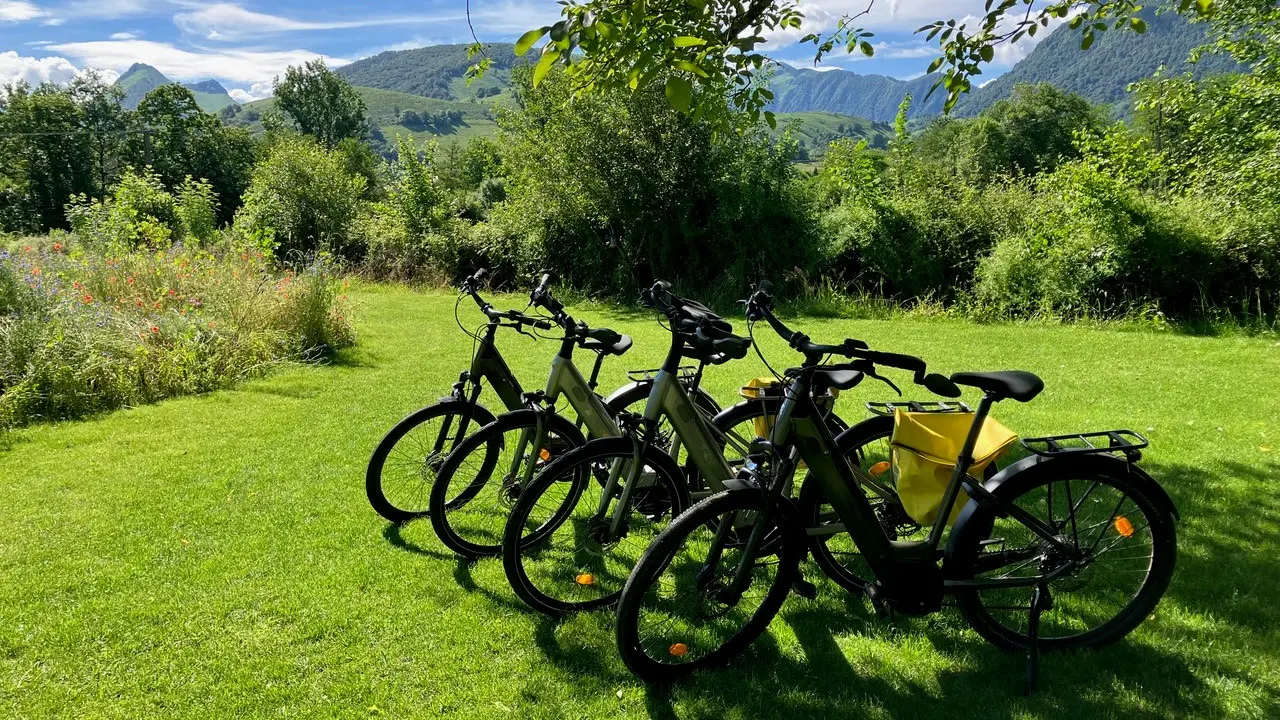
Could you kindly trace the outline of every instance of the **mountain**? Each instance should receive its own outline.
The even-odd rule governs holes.
[[[819,71],[780,65],[769,86],[775,96],[770,108],[776,112],[800,112],[823,111],[863,117],[876,122],[893,122],[904,97],[909,93],[915,98],[910,113],[911,118],[935,115],[941,112],[944,97],[936,92],[926,103],[925,98],[934,82],[936,76],[924,76],[911,80],[901,80],[879,75],[862,75],[839,69]]]
[[[493,63],[483,77],[468,85],[465,77],[466,69],[477,61],[467,56],[468,44],[440,45],[397,51],[387,51],[338,68],[334,71],[355,86],[369,87],[400,92],[443,100],[457,100],[482,99],[509,93],[510,70],[519,62],[526,62],[515,57],[513,44],[496,43],[486,45],[486,53]]]
[[[1141,13],[1146,25],[1146,32],[1117,31],[1099,33],[1093,46],[1087,50],[1080,49],[1080,33],[1064,25],[1055,30],[1009,71],[985,86],[976,89],[956,107],[956,115],[971,116],[1010,96],[1015,84],[1048,82],[1061,89],[1076,93],[1096,103],[1115,106],[1120,114],[1126,114],[1129,99],[1126,89],[1130,84],[1151,77],[1162,65],[1171,76],[1189,71],[1198,76],[1236,71],[1240,67],[1229,58],[1209,54],[1193,65],[1187,62],[1189,52],[1209,42],[1209,30],[1207,24],[1190,22],[1175,13],[1156,14],[1152,8]]]
[[[140,101],[155,88],[174,83],[154,67],[141,63],[135,63],[117,79],[116,84],[126,91],[122,104],[126,109],[135,109]],[[207,80],[203,82],[183,85],[193,92],[200,107],[207,112],[215,113],[235,103],[222,85],[215,80]]]

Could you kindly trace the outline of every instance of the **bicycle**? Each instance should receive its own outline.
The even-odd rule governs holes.
[[[549,313],[549,324],[562,330],[559,352],[553,357],[545,390],[522,394],[520,407],[499,416],[459,443],[440,466],[428,504],[433,530],[444,545],[457,554],[471,560],[500,553],[501,532],[511,506],[539,469],[570,450],[587,443],[580,429],[555,410],[558,400],[565,397],[592,438],[618,437],[622,432],[614,418],[626,408],[643,401],[663,380],[646,373],[606,401],[595,394],[596,380],[605,357],[623,355],[632,345],[632,339],[606,328],[593,329],[569,315],[562,304],[548,292],[549,275],[531,293],[531,304]],[[717,356],[700,357],[697,369],[677,368],[672,378],[702,414],[715,415],[719,404],[699,387],[705,365],[722,361]],[[585,380],[573,362],[574,349],[593,350],[597,355],[590,382]],[[483,492],[494,481],[491,494]]]
[[[644,304],[659,311],[668,321],[672,340],[661,370],[656,375],[643,415],[622,414],[622,436],[596,438],[546,465],[516,501],[506,522],[502,544],[505,572],[516,594],[529,606],[550,616],[614,603],[639,552],[662,524],[684,511],[692,501],[719,489],[735,474],[734,452],[744,452],[755,437],[754,422],[777,414],[778,398],[759,398],[741,403],[711,420],[699,412],[674,376],[683,358],[714,364],[745,357],[751,342],[732,333],[732,326],[702,305],[671,294],[669,285],[660,281],[641,295]],[[660,429],[669,423],[675,440],[689,455],[684,469],[664,446]],[[827,388],[849,389],[862,378],[851,374],[830,377]],[[843,424],[827,405],[820,412],[826,425],[842,429]]]
[[[1090,432],[1023,440],[1031,454],[984,482],[967,475],[977,437],[994,404],[1007,399],[1029,403],[1044,387],[1034,374],[1018,371],[929,375],[922,359],[870,351],[864,343],[850,339],[838,346],[818,345],[776,319],[766,282],[748,300],[748,321],[764,320],[805,358],[803,366],[789,376],[791,388],[773,434],[734,481],[672,522],[655,538],[631,573],[618,606],[616,641],[626,665],[636,675],[654,684],[675,681],[696,670],[725,665],[764,632],[798,579],[809,541],[805,519],[782,488],[800,458],[808,464],[810,475],[874,574],[863,590],[880,616],[939,612],[945,594],[953,595],[962,614],[981,636],[1003,649],[1026,651],[1026,692],[1035,691],[1040,651],[1101,647],[1123,638],[1148,616],[1167,589],[1176,559],[1176,509],[1162,487],[1136,465],[1148,441],[1129,430]],[[960,397],[962,385],[983,393],[926,540],[892,542],[859,485],[867,480],[832,448],[831,432],[814,420],[809,385],[831,369],[820,364],[827,354],[851,359],[846,368],[863,371],[886,365],[915,373],[914,381],[945,397]],[[969,494],[944,548],[941,540],[960,490]]]
[[[427,515],[431,489],[448,454],[457,448],[470,431],[492,423],[497,417],[479,401],[486,382],[507,411],[525,408],[524,391],[495,343],[498,329],[507,328],[532,337],[531,330],[550,330],[556,327],[549,319],[530,316],[517,310],[499,311],[479,295],[478,290],[488,273],[483,268],[463,281],[454,313],[458,326],[473,339],[475,347],[470,368],[462,372],[449,395],[412,413],[392,427],[374,450],[366,470],[366,494],[375,511],[389,522],[402,523]],[[647,398],[650,381],[641,377],[619,388],[603,402],[614,414]],[[473,333],[464,327],[458,313],[462,300],[470,296],[488,320],[480,330]],[[600,369],[598,363],[587,385],[594,391]],[[699,401],[715,406],[714,400],[704,394]]]

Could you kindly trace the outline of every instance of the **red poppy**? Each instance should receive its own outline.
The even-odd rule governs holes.
[[[84,296],[84,300],[85,304],[91,304],[93,301],[92,295],[87,294]]]
[[[150,330],[152,334],[158,334],[160,330],[157,326],[151,326]]]
[[[61,251],[63,247],[61,243],[55,243],[52,248],[56,251]]]

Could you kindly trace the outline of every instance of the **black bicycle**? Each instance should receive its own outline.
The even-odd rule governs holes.
[[[499,311],[478,294],[488,271],[481,269],[463,281],[454,314],[459,327],[473,339],[475,348],[470,369],[462,372],[449,395],[408,415],[391,429],[374,450],[366,470],[366,492],[371,506],[384,518],[397,524],[428,515],[431,490],[446,458],[473,432],[493,422],[497,417],[480,401],[486,382],[508,412],[526,407],[525,392],[494,342],[501,327],[535,338],[533,331],[547,331],[558,327],[553,319],[530,315],[516,310]],[[653,374],[644,371],[602,401],[612,415],[647,400]],[[473,299],[487,320],[475,333],[465,328],[459,316],[460,305],[467,296]],[[546,300],[552,276],[547,272],[531,294],[530,307]],[[702,391],[693,391],[700,406],[713,410],[719,407],[713,398]],[[601,364],[597,361],[588,384],[591,391],[595,391]],[[691,386],[697,381],[686,371],[681,381]]]
[[[1147,440],[1125,429],[1023,440],[1031,454],[983,482],[968,475],[975,443],[994,403],[1007,399],[1028,403],[1044,388],[1039,378],[1027,372],[956,373],[949,379],[930,373],[919,358],[869,350],[865,343],[850,339],[837,346],[813,344],[806,335],[790,330],[773,315],[769,287],[764,283],[748,301],[748,320],[765,320],[805,358],[802,366],[788,374],[790,389],[770,440],[762,443],[727,489],[700,502],[657,534],[630,575],[619,602],[616,641],[627,667],[647,682],[671,682],[696,670],[726,664],[762,634],[800,579],[800,563],[812,546],[811,519],[783,490],[801,459],[809,466],[809,481],[818,485],[821,505],[830,506],[836,533],[848,533],[871,575],[860,587],[880,615],[938,612],[949,593],[974,629],[998,647],[1027,652],[1026,690],[1034,690],[1040,651],[1101,647],[1120,640],[1150,615],[1169,585],[1176,559],[1176,508],[1160,485],[1136,465]],[[874,372],[881,366],[913,372],[915,381],[941,396],[959,397],[963,385],[983,392],[928,537],[914,541],[894,541],[861,486],[873,479],[834,450],[831,432],[816,417],[809,389],[823,377],[838,371]],[[944,546],[942,541],[952,509],[962,490],[969,496]],[[853,360],[835,368],[821,364],[827,355]]]

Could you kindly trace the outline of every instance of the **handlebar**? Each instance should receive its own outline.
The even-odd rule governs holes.
[[[793,348],[805,356],[805,366],[816,366],[827,355],[838,355],[858,361],[859,368],[870,376],[880,378],[875,372],[877,365],[904,370],[914,374],[914,382],[939,395],[952,398],[961,396],[960,388],[943,375],[927,373],[927,364],[923,359],[909,355],[871,350],[865,342],[848,338],[840,345],[825,345],[813,343],[808,336],[801,332],[791,330],[773,314],[772,285],[767,281],[761,281],[756,290],[745,303],[747,319],[754,322],[764,319]]]
[[[539,283],[530,294],[530,304],[543,308],[558,318],[564,313],[564,306],[550,294],[549,287],[556,277],[550,271],[542,273]]]

